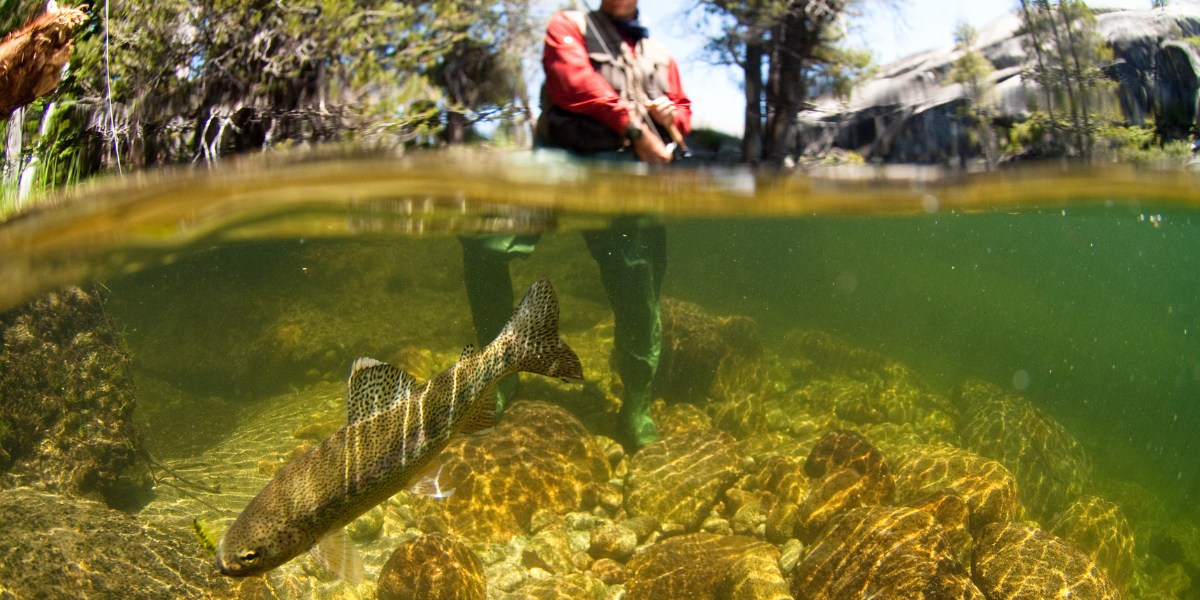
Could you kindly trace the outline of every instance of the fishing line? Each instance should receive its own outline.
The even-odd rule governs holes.
[[[110,0],[105,0],[104,15],[105,45],[105,60],[107,103],[110,131],[113,136],[114,155],[118,169],[118,174],[123,174],[119,154],[119,142],[117,138],[115,123],[112,106],[111,75],[110,68],[110,42],[109,9]]]

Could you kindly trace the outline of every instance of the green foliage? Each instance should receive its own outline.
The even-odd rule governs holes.
[[[1112,60],[1112,53],[1097,30],[1095,16],[1082,0],[1021,0],[1022,32],[1029,34],[1025,42],[1029,55],[1034,58],[1024,76],[1038,84],[1041,91],[1041,108],[1047,112],[1046,124],[1050,127],[1044,139],[1048,153],[1090,156],[1099,125],[1103,121],[1105,109],[1111,106],[1114,86],[1102,73],[1098,66]],[[1056,113],[1062,115],[1062,119],[1056,118]]]
[[[480,120],[499,120],[503,131],[527,128],[531,119],[521,60],[532,55],[540,38],[534,0],[419,0],[401,3],[384,0],[147,0],[112,4],[105,22],[105,5],[85,6],[91,18],[77,33],[69,67],[51,100],[28,107],[21,126],[28,132],[3,163],[0,216],[12,210],[21,194],[32,197],[95,174],[157,164],[211,161],[235,153],[325,142],[351,142],[379,148],[440,144],[446,139],[472,139],[469,129]],[[0,24],[24,22],[45,4],[23,0],[0,0]],[[17,192],[23,171],[27,171],[25,192]],[[457,127],[457,136],[446,136],[449,124]]]
[[[744,154],[747,161],[756,163],[760,154],[768,160],[781,163],[788,152],[787,144],[794,139],[795,115],[806,101],[825,94],[847,97],[854,83],[873,73],[872,54],[867,50],[846,46],[845,16],[854,15],[863,0],[694,0],[693,24],[709,38],[705,51],[712,63],[740,65],[746,72],[747,109]],[[769,71],[764,81],[761,67],[765,61]],[[891,0],[875,0],[875,4],[888,5]]]
[[[812,98],[828,95],[841,99],[848,99],[853,88],[856,84],[870,77],[879,71],[879,66],[874,59],[874,54],[870,49],[853,47],[842,44],[819,46],[814,53],[816,60],[807,75],[808,86],[807,97]]]
[[[1166,141],[1157,133],[1153,122],[1149,122],[1144,126],[1108,125],[1100,128],[1097,144],[1100,153],[1105,156],[1110,156],[1122,161],[1161,167],[1182,167],[1192,159],[1192,150],[1191,143],[1181,140]]]

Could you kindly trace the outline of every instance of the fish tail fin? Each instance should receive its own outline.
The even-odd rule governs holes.
[[[513,316],[497,338],[514,358],[508,371],[527,371],[551,377],[570,379],[583,379],[582,365],[577,355],[560,337],[558,331],[558,303],[556,294],[547,278],[542,277],[530,287],[516,309]]]

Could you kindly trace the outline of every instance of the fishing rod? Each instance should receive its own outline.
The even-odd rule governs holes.
[[[692,155],[676,124],[673,122],[666,128],[673,142],[666,147],[667,151],[677,158],[690,158]],[[592,11],[584,0],[574,0],[577,9],[583,13],[589,27],[602,31],[593,20]],[[606,42],[603,34],[597,36],[606,54],[615,59],[620,58],[619,54],[613,52]],[[644,109],[649,110],[643,106]]]

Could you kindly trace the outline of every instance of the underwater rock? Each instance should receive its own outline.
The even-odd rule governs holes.
[[[602,558],[595,561],[590,565],[589,570],[599,579],[607,585],[616,585],[623,584],[626,580],[627,576],[626,571],[623,565],[611,559]]]
[[[1050,533],[1061,538],[1091,557],[1105,571],[1109,578],[1123,594],[1128,588],[1135,566],[1134,537],[1133,532],[1118,506],[1099,497],[1089,496],[1076,501],[1054,519],[1049,528]]]
[[[191,530],[182,522],[178,528],[151,523],[108,508],[102,504],[23,488],[0,490],[0,596],[8,598],[54,598],[147,600],[165,598],[235,598],[244,586],[254,587],[255,582],[234,580],[223,576],[215,569]]]
[[[945,530],[946,538],[954,550],[954,554],[961,565],[969,565],[972,544],[970,510],[965,500],[953,490],[945,489],[906,503],[906,507],[925,511],[932,515]]]
[[[632,558],[627,565],[626,600],[671,600],[683,598],[695,600],[709,600],[717,598],[763,598],[782,597],[770,595],[756,596],[749,594],[755,585],[765,589],[786,589],[786,585],[778,570],[778,550],[770,545],[746,536],[697,533],[669,538],[649,547]],[[748,561],[737,567],[733,567],[743,561]]]
[[[96,291],[70,287],[43,296],[0,317],[0,463],[0,486],[29,486],[103,501],[112,508],[137,510],[152,498],[152,481],[144,458],[143,439],[134,422],[135,395],[129,372],[129,357],[106,312],[104,303]]]
[[[521,552],[522,565],[529,569],[538,568],[550,574],[570,574],[579,570],[575,563],[570,534],[564,528],[541,531],[528,540]]]
[[[984,600],[984,596],[975,586],[956,560],[943,528],[932,515],[924,511],[907,508],[871,507],[851,510],[836,520],[814,544],[795,570],[790,592],[799,600],[838,600],[852,598],[911,598]]]
[[[856,348],[837,337],[821,331],[792,331],[785,334],[784,345],[792,354],[802,357],[811,363],[812,367],[827,372],[843,373],[848,376],[860,378],[883,370],[887,364],[886,358],[875,352]]]
[[[732,361],[747,365],[762,356],[762,340],[756,324],[752,319],[740,316],[716,317],[708,314],[698,305],[688,302],[665,298],[661,302],[662,341],[660,358],[654,384],[654,394],[671,402],[701,402],[709,396],[714,377],[723,363]]]
[[[712,429],[712,422],[710,416],[691,403],[682,402],[668,405],[660,398],[654,402],[651,408],[652,417],[661,438],[679,433],[700,429]]]
[[[1072,598],[1080,600],[1118,600],[1121,594],[1098,565],[1088,556],[1056,536],[1022,523],[1011,522],[1006,524],[995,523],[985,527],[976,538],[972,574],[977,586],[992,600],[1030,600],[1048,598]]]
[[[542,508],[559,514],[582,510],[583,489],[591,483],[605,484],[612,476],[607,457],[580,422],[564,409],[540,402],[519,401],[510,406],[493,432],[484,436],[462,436],[443,451],[444,480],[457,491],[443,502],[450,531],[479,542],[504,543],[514,536],[530,532],[533,514]]]
[[[381,533],[384,523],[384,512],[381,506],[376,506],[358,517],[346,526],[346,530],[351,539],[361,542],[377,538]]]
[[[864,506],[864,499],[870,486],[868,478],[853,469],[837,469],[817,482],[795,512],[795,525],[791,536],[783,532],[772,536],[772,540],[779,537],[795,537],[805,542],[812,542],[825,528],[836,517],[850,510]],[[780,527],[768,524],[768,529]]]
[[[848,431],[833,431],[822,437],[812,449],[805,463],[805,474],[814,479],[820,479],[831,473],[841,469],[851,469],[863,476],[866,480],[862,498],[863,504],[888,504],[893,500],[896,485],[884,455],[859,434]]]
[[[971,512],[971,528],[978,529],[992,522],[1007,522],[1015,518],[1018,500],[1017,484],[1012,474],[999,463],[960,449],[920,445],[905,448],[895,474],[898,502],[908,502],[943,489],[952,489],[965,500]]]
[[[589,554],[596,558],[606,558],[622,562],[628,559],[637,546],[638,536],[635,532],[622,524],[612,524],[603,526],[591,532],[590,539]]]
[[[961,439],[966,447],[983,456],[997,460],[1011,472],[1016,480],[1021,503],[1035,520],[1045,522],[1076,499],[1090,492],[1094,476],[1091,460],[1077,440],[1054,419],[1022,397],[1006,393],[993,384],[970,380],[955,390],[964,417],[960,425]]]
[[[417,537],[396,548],[380,571],[376,596],[380,600],[483,600],[487,597],[483,563],[460,539],[442,534],[431,534]]]
[[[522,586],[518,589],[501,597],[502,600],[597,600],[597,587],[603,588],[604,584],[598,580],[583,574],[575,574],[562,577],[551,577],[531,578]]]
[[[662,438],[643,447],[632,459],[629,473],[625,483],[625,508],[630,516],[650,515],[660,521],[664,531],[669,530],[672,523],[686,531],[696,531],[716,503],[718,495],[730,486],[741,475],[744,460],[732,438],[721,431],[707,429],[689,431]]]

